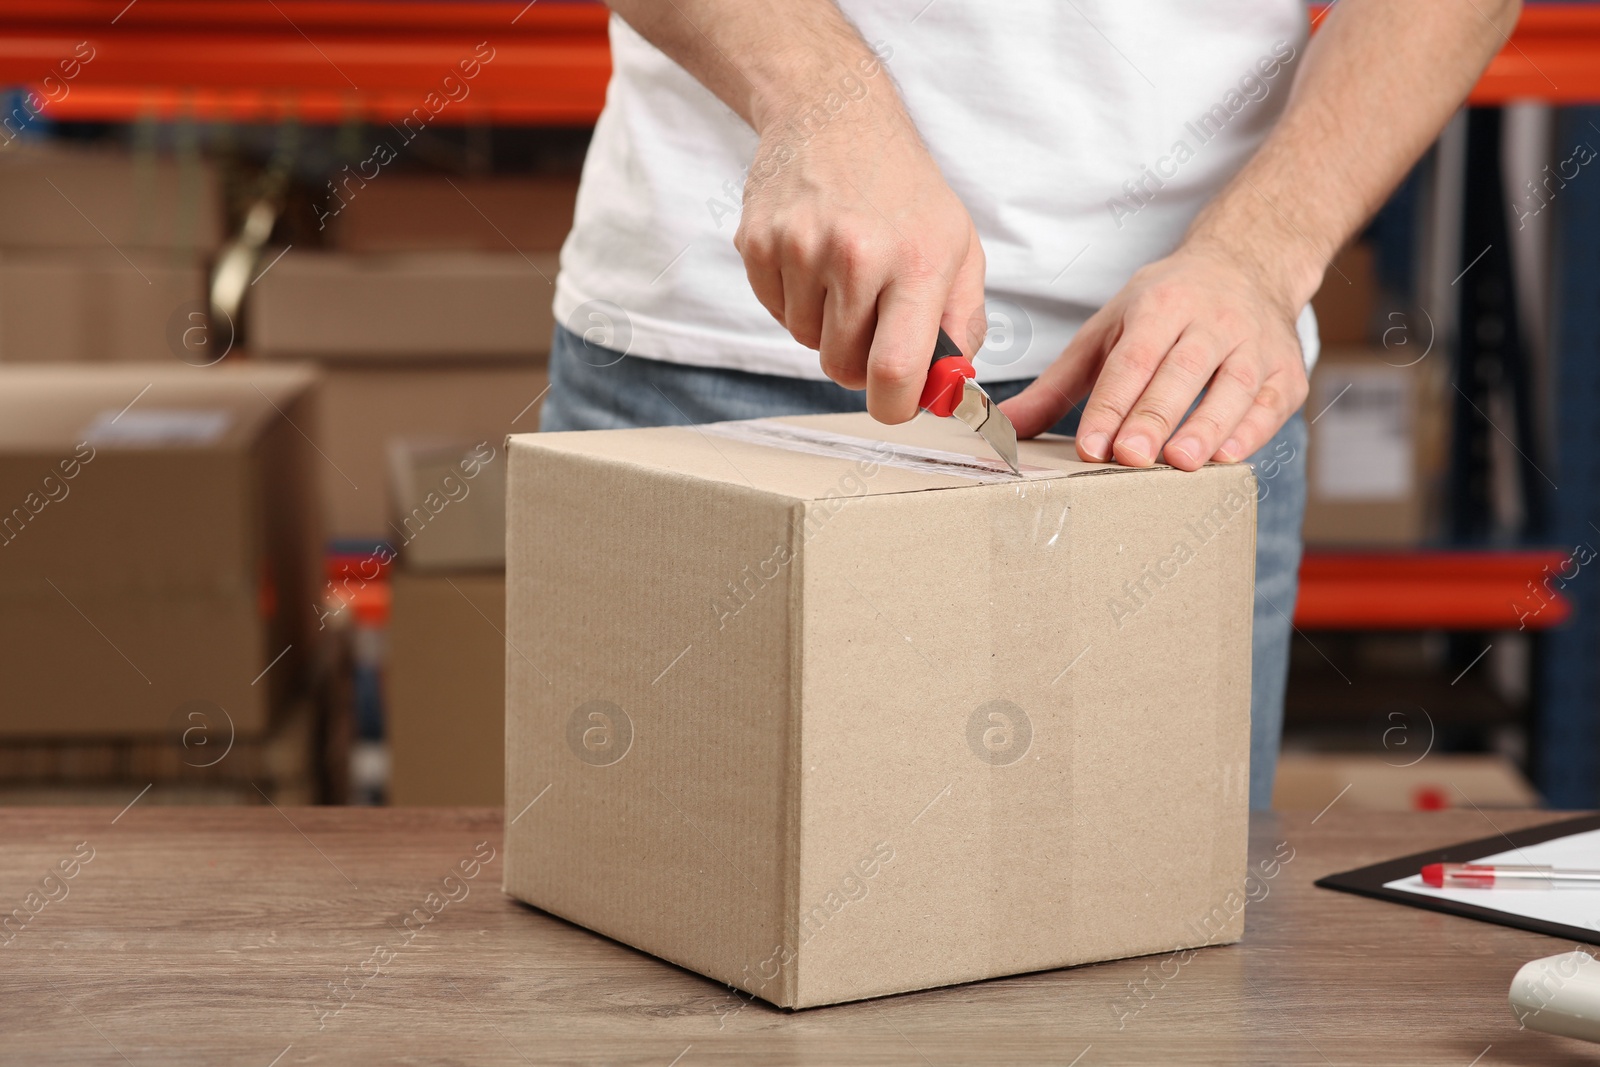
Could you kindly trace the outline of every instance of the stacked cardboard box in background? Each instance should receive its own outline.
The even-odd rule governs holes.
[[[0,156],[0,362],[163,360],[175,358],[169,334],[187,312],[200,310],[206,293],[207,260],[221,241],[222,209],[217,169],[198,158],[176,160],[109,151],[52,147],[9,150]]]
[[[1426,540],[1436,521],[1436,507],[1446,448],[1443,393],[1445,365],[1442,359],[1413,362],[1382,346],[1325,346],[1313,372],[1306,410],[1309,419],[1308,496],[1303,535],[1307,544],[1319,546],[1414,546]]]
[[[265,270],[252,288],[250,310],[251,350],[258,356],[274,359],[387,360],[435,360],[442,357],[491,361],[526,362],[548,354],[556,260],[553,253],[431,251],[365,254],[290,250]]]
[[[385,656],[383,740],[366,733],[356,744],[358,759],[389,768],[389,799],[402,804],[498,804],[503,794],[503,729],[505,437],[537,429],[553,323],[551,308],[559,247],[570,227],[577,181],[572,178],[447,179],[394,174],[356,188],[331,221],[332,249],[264,254],[270,266],[251,288],[246,323],[253,355],[270,361],[309,360],[323,368],[322,402],[314,435],[328,460],[318,473],[332,537],[389,544],[397,548]]]
[[[214,706],[200,701],[180,710],[179,719],[167,736],[92,740],[12,738],[0,742],[0,804],[81,804],[121,806],[137,796],[151,803],[260,804],[267,800],[280,805],[310,805],[323,800],[320,732],[324,729],[323,711],[315,700],[303,697],[280,710],[266,733],[253,737],[240,736]]]
[[[501,805],[504,799],[505,617],[505,579],[503,571],[424,573],[401,571],[394,576],[387,682],[391,761],[390,802],[401,805]]]
[[[260,765],[252,750],[272,748],[274,782],[305,790],[314,776],[314,728],[298,724],[317,654],[316,598],[321,534],[310,470],[320,460],[297,426],[313,423],[314,374],[300,368],[232,366],[188,368],[175,363],[165,366],[0,367],[0,676],[6,680],[6,699],[0,703],[0,741],[17,761],[5,786],[94,783],[97,774],[155,776],[155,754],[175,744],[182,764],[214,783]],[[195,777],[173,765],[165,786]]]
[[[395,528],[388,487],[390,471],[389,451],[393,443],[413,439],[443,439],[490,444],[499,455],[507,433],[537,429],[539,405],[549,381],[543,364],[358,364],[324,362],[315,437],[328,458],[317,474],[330,537],[403,542],[404,534]]]
[[[1279,759],[1273,802],[1274,809],[1320,811],[1337,798],[1343,807],[1367,810],[1402,811],[1442,810],[1452,808],[1527,808],[1543,806],[1541,798],[1510,760],[1498,755],[1430,753],[1425,757],[1328,752],[1286,752]]]
[[[402,805],[500,805],[504,794],[504,726],[506,463],[503,441],[467,443],[396,441],[391,446],[391,494],[400,555],[394,578],[387,683],[391,764],[390,801]]]
[[[396,538],[384,493],[390,444],[403,438],[500,443],[508,433],[536,429],[553,324],[551,309],[559,246],[570,226],[576,182],[563,178],[468,180],[390,175],[360,188],[333,220],[334,251],[288,251],[251,287],[247,327],[253,354],[269,360],[314,360],[329,371],[317,437],[334,462],[321,476],[331,534],[337,538]]]
[[[1437,500],[1446,457],[1446,363],[1441,346],[1403,316],[1387,322],[1379,318],[1380,300],[1374,249],[1360,241],[1344,249],[1335,259],[1314,302],[1323,349],[1311,377],[1304,415],[1310,423],[1307,506],[1302,537],[1312,546],[1413,546],[1427,539],[1437,522]]]
[[[407,570],[419,573],[503,569],[505,560],[506,468],[503,442],[446,442],[399,439],[391,442],[389,491],[392,510],[391,531],[398,536],[400,557]]]
[[[437,251],[544,252],[558,250],[571,227],[578,184],[575,176],[565,175],[442,179],[437,177],[397,174],[372,182],[357,191],[332,220],[333,243],[338,249],[353,253]]]
[[[148,260],[136,268],[111,249],[23,251],[0,250],[0,362],[17,363],[173,360],[180,332],[195,323],[189,316],[204,309],[206,269],[196,260],[174,265],[164,253],[142,257]]]

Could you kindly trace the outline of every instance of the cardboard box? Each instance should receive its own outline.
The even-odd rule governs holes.
[[[1431,395],[1430,378],[1435,368],[1426,362],[1404,366],[1396,356],[1383,349],[1337,346],[1324,349],[1312,376],[1306,412],[1309,419],[1308,502],[1302,531],[1307,545],[1413,545],[1424,539],[1428,528],[1430,479],[1425,473],[1424,457],[1433,447],[1427,442],[1437,423],[1424,409],[1424,398]]]
[[[1336,255],[1325,275],[1323,283],[1312,302],[1321,340],[1326,345],[1365,344],[1372,340],[1378,288],[1375,250],[1369,243],[1357,241],[1347,246]]]
[[[389,443],[391,520],[390,535],[400,539],[399,549],[407,568],[414,571],[492,569],[503,570],[505,557],[505,467],[501,445],[485,439],[478,442],[396,439]]]
[[[1022,443],[1026,480],[1010,475],[965,426],[924,416],[898,429],[849,414],[640,430],[518,435],[509,440],[508,526],[506,891],[530,904],[785,1007],[801,1007],[1238,939],[1243,931],[1255,483],[1247,466],[1211,466],[1195,473],[1082,464],[1063,437]]]
[[[317,777],[319,719],[312,701],[299,697],[275,715],[269,733],[259,737],[240,737],[222,707],[199,700],[187,707],[166,735],[112,739],[10,739],[0,749],[0,790],[34,787],[93,788],[121,788],[127,783],[153,784],[156,794],[173,789],[225,784],[251,790],[253,782],[269,789],[272,783],[314,783]]]
[[[271,802],[281,807],[305,806],[320,802],[316,784],[310,781],[270,782],[264,781],[256,784],[223,782],[155,784],[140,799],[141,805],[218,807],[223,806],[261,806]],[[0,783],[0,806],[77,807],[97,807],[115,810],[126,806],[130,799],[139,795],[147,783],[129,781],[121,783],[76,785],[55,783],[11,785]]]
[[[301,368],[217,367],[0,367],[0,674],[7,686],[0,708],[0,736],[115,737],[166,732],[185,703],[202,699],[222,706],[240,736],[257,736],[267,728],[272,710],[301,690],[312,650],[320,541],[310,469],[318,460],[301,428],[312,426],[312,374]]]
[[[489,364],[430,365],[426,366],[332,365],[323,372],[315,437],[328,462],[319,461],[316,470],[330,537],[388,540],[403,550],[417,548],[443,530],[434,522],[424,534],[413,521],[411,535],[397,523],[389,497],[390,470],[389,445],[395,440],[424,438],[466,441],[493,454],[484,473],[490,475],[504,466],[504,439],[508,433],[536,429],[548,378],[543,368]],[[481,475],[472,483],[474,493],[488,493],[493,485]],[[458,516],[440,515],[446,521]]]
[[[391,757],[390,802],[399,805],[502,805],[504,801],[505,645],[505,580],[503,572],[418,575],[401,569],[393,573],[393,598],[385,684]]]
[[[330,224],[336,246],[350,252],[473,250],[489,252],[557,252],[572,226],[578,181],[576,176],[449,178],[394,174],[356,190]]]
[[[189,313],[203,311],[207,295],[207,272],[201,262],[191,259],[176,265],[168,253],[141,253],[132,265],[114,250],[104,248],[84,251],[0,251],[0,362],[127,361],[173,362],[179,358],[183,330],[190,326]]]
[[[537,362],[549,353],[554,324],[552,306],[558,257],[551,253],[430,252],[371,255],[291,250],[268,269],[251,287],[247,308],[252,350],[266,358],[323,358],[343,361],[465,357]],[[268,263],[276,250],[263,254]]]
[[[59,249],[120,249],[143,267],[157,259],[147,250],[164,249],[203,253],[214,250],[222,241],[222,199],[216,166],[199,158],[183,160],[104,149],[53,147],[9,148],[0,152],[0,246],[11,248]]]
[[[1279,761],[1273,799],[1274,809],[1319,811],[1335,800],[1344,809],[1378,811],[1421,811],[1457,808],[1529,808],[1542,806],[1542,799],[1516,768],[1502,756],[1430,753],[1419,759],[1414,754],[1308,753],[1284,753]]]

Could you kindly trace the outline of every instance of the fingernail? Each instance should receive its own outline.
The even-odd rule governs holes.
[[[1096,432],[1088,435],[1080,440],[1080,445],[1085,454],[1097,461],[1103,461],[1107,459],[1107,452],[1109,444],[1109,436],[1103,433]]]
[[[1140,463],[1149,462],[1153,457],[1153,451],[1150,441],[1144,436],[1137,435],[1124,439],[1119,442],[1124,453],[1130,455]]]
[[[1191,437],[1186,437],[1171,443],[1170,448],[1179,453],[1187,460],[1192,463],[1198,463],[1199,442]]]
[[[1240,459],[1241,445],[1236,439],[1230,437],[1219,450],[1219,454],[1223,456],[1226,461],[1232,462]]]

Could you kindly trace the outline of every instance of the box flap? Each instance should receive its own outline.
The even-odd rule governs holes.
[[[1021,484],[1027,481],[1108,472],[1132,472],[1115,464],[1095,464],[1079,461],[1071,438],[1049,435],[1019,443],[1022,479],[1009,472],[983,439],[959,422],[923,414],[902,426],[883,425],[862,412],[630,430],[517,435],[516,444],[593,457],[602,461],[672,472],[692,479],[733,484],[801,501],[844,496],[875,496],[995,483]]]

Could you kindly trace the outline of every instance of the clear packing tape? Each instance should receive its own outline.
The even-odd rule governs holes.
[[[981,483],[1016,481],[1017,477],[999,458],[978,457],[956,452],[891,443],[782,422],[774,419],[756,419],[705,424],[698,427],[700,431],[727,439],[814,455],[870,462],[912,472],[966,477]],[[1023,464],[1024,477],[1029,472],[1057,473],[1051,469]]]

